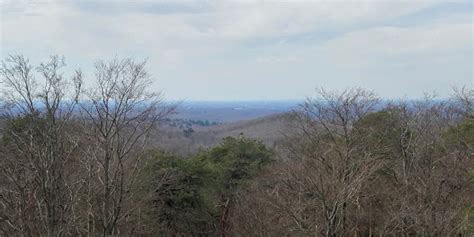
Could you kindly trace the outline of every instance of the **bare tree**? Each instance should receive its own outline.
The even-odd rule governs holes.
[[[358,89],[352,89],[346,90],[341,93],[333,93],[320,89],[320,98],[310,99],[295,113],[300,133],[297,137],[290,138],[288,149],[292,158],[301,161],[288,167],[288,178],[285,182],[290,192],[294,192],[299,200],[303,200],[303,209],[296,212],[290,208],[291,215],[301,229],[310,233],[323,233],[327,236],[335,236],[349,233],[347,225],[349,206],[358,194],[362,186],[371,176],[380,164],[377,153],[367,150],[363,138],[357,136],[353,129],[356,124],[366,116],[374,111],[380,100],[373,93]],[[324,223],[323,227],[316,223]]]
[[[397,195],[388,196],[386,221],[382,233],[402,235],[437,236],[446,236],[458,234],[462,220],[462,213],[469,207],[465,203],[470,203],[473,190],[467,179],[469,170],[473,164],[472,154],[467,150],[459,146],[459,121],[451,102],[433,100],[433,97],[428,97],[424,100],[411,102],[400,102],[387,108],[398,122],[397,152],[390,158],[394,161],[389,168],[391,175],[390,179],[384,179],[386,190],[392,192]]]
[[[466,87],[459,88],[455,88],[453,89],[454,93],[454,100],[458,102],[460,104],[460,108],[459,112],[463,115],[472,119],[474,119],[474,88],[470,88],[465,86]]]
[[[233,231],[242,235],[264,235],[367,236],[441,236],[470,235],[473,230],[472,224],[474,191],[472,183],[474,131],[474,124],[469,114],[472,97],[466,88],[455,96],[456,101],[437,100],[429,95],[425,100],[391,102],[382,106],[366,91],[354,89],[337,94],[322,92],[320,98],[308,101],[295,113],[298,126],[293,128],[294,135],[288,136],[287,153],[281,153],[283,159],[261,177],[238,199],[232,220]]]
[[[65,79],[60,69],[65,66],[64,59],[53,55],[47,63],[41,63],[36,69],[41,79],[37,79],[28,60],[21,55],[12,55],[2,62],[0,73],[2,85],[2,98],[1,103],[4,109],[3,115],[7,120],[7,129],[3,137],[8,139],[8,146],[14,151],[2,157],[1,176],[5,181],[6,185],[0,191],[0,205],[5,212],[12,215],[1,217],[15,233],[25,235],[37,235],[58,236],[68,233],[72,224],[68,214],[71,209],[70,193],[74,185],[68,178],[66,167],[71,160],[73,152],[76,148],[67,128],[77,102],[82,82],[82,75],[80,71],[76,71],[70,80]],[[16,210],[9,213],[10,207]]]
[[[85,97],[80,107],[84,126],[84,133],[88,139],[89,144],[85,150],[83,163],[88,173],[87,183],[88,189],[87,193],[88,207],[88,232],[93,234],[97,225],[104,236],[118,233],[118,226],[133,209],[129,202],[136,177],[139,171],[139,163],[144,153],[150,133],[160,120],[173,111],[173,107],[164,105],[161,94],[150,92],[149,87],[152,83],[149,75],[145,68],[146,62],[136,62],[132,59],[114,60],[108,62],[98,61],[95,66],[96,83],[85,91]]]

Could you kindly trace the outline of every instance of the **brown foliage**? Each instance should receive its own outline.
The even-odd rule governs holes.
[[[466,214],[474,200],[474,190],[469,175],[473,168],[472,140],[466,139],[466,133],[472,132],[469,126],[461,126],[467,117],[465,112],[473,109],[458,106],[467,106],[466,98],[472,98],[463,94],[463,103],[435,101],[431,98],[416,102],[401,102],[384,105],[383,109],[374,110],[377,100],[371,93],[357,89],[335,94],[321,91],[322,99],[309,101],[296,113],[300,124],[297,135],[289,137],[287,148],[289,155],[259,178],[247,192],[242,194],[233,217],[233,231],[240,236],[272,236],[276,235],[299,236],[372,236],[376,235],[407,236],[449,236],[466,233],[467,220]]]

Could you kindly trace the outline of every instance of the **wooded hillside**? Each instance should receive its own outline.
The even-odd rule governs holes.
[[[474,232],[474,89],[466,87],[454,90],[451,98],[440,99],[428,96],[419,100],[387,102],[370,91],[355,88],[334,92],[320,89],[317,94],[292,112],[249,121],[196,128],[186,134],[181,130],[164,126],[164,121],[175,112],[175,107],[164,103],[162,96],[148,90],[149,78],[144,63],[128,59],[96,62],[94,84],[86,85],[79,69],[70,78],[63,74],[64,61],[56,56],[34,68],[24,56],[10,56],[0,67],[2,86],[2,112],[0,150],[0,236],[332,236],[472,236]]]

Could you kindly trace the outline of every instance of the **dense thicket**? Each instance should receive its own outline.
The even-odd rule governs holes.
[[[65,64],[58,56],[34,69],[23,56],[10,56],[0,67],[2,97],[2,129],[0,143],[0,236],[133,236],[443,236],[468,236],[474,234],[474,90],[470,88],[455,90],[453,98],[442,100],[428,97],[423,100],[387,102],[370,92],[360,89],[350,89],[338,93],[320,90],[317,98],[309,99],[288,117],[288,126],[280,129],[286,138],[271,151],[260,142],[242,137],[228,137],[216,146],[185,157],[162,152],[148,139],[156,135],[158,125],[174,108],[162,105],[161,95],[149,92],[150,77],[145,69],[145,63],[126,59],[95,63],[95,84],[84,87],[82,73],[78,70],[69,78],[60,73]]]
[[[226,137],[218,146],[201,152],[191,157],[178,157],[157,152],[146,166],[141,178],[142,186],[141,193],[148,193],[147,204],[144,208],[148,209],[147,217],[150,222],[148,228],[141,229],[148,231],[148,234],[157,233],[161,235],[172,236],[226,235],[229,228],[228,219],[229,213],[233,211],[234,199],[239,190],[246,187],[249,181],[253,178],[267,165],[272,162],[272,153],[260,142],[240,137],[240,138]],[[156,225],[160,228],[152,228]]]
[[[95,65],[95,81],[86,87],[83,84],[83,75],[79,69],[69,78],[61,71],[65,65],[64,60],[56,56],[34,68],[25,57],[19,55],[8,57],[0,66],[2,115],[6,126],[2,135],[0,177],[1,183],[0,192],[0,235],[58,236],[65,235],[112,235],[120,233],[119,227],[127,224],[127,218],[134,209],[131,197],[139,171],[140,163],[148,148],[147,143],[150,134],[162,118],[173,110],[172,108],[164,107],[159,94],[149,92],[150,77],[145,69],[145,62],[136,62],[130,59],[105,61],[98,61]]]
[[[296,114],[299,132],[297,137],[290,137],[287,145],[288,157],[255,181],[249,191],[240,197],[237,208],[240,212],[234,212],[232,229],[237,235],[248,236],[262,235],[331,236],[440,236],[469,235],[473,233],[474,172],[474,123],[472,111],[474,95],[472,90],[464,89],[455,101],[441,101],[428,98],[422,101],[381,104],[373,94],[359,89],[336,93],[320,92],[321,97],[306,102]]]

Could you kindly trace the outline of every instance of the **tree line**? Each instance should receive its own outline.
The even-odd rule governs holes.
[[[435,100],[432,96],[418,101],[402,101],[383,103],[373,93],[360,89],[350,89],[337,93],[320,90],[319,97],[307,101],[294,115],[296,134],[289,134],[282,161],[272,167],[254,182],[252,186],[240,196],[233,218],[233,227],[238,236],[278,236],[282,235],[297,236],[471,236],[474,232],[474,113],[474,89],[464,88],[456,90],[452,100]]]
[[[63,73],[64,59],[56,56],[34,68],[23,55],[11,55],[3,61],[0,68],[2,119],[4,123],[0,141],[0,235],[42,236],[329,236],[468,236],[474,232],[474,89],[467,87],[455,90],[451,99],[442,100],[428,96],[422,100],[388,102],[369,91],[357,88],[334,92],[319,89],[317,97],[309,99],[288,116],[288,126],[281,131],[286,136],[276,149],[268,149],[263,143],[242,136],[225,138],[219,145],[185,157],[160,151],[151,141],[153,137],[159,135],[159,124],[175,111],[175,107],[164,103],[162,94],[149,91],[151,79],[143,62],[127,59],[116,59],[94,63],[94,80],[85,80],[85,74],[76,69],[70,77]]]
[[[131,59],[114,59],[110,61],[98,61],[94,66],[95,79],[92,85],[85,87],[82,71],[76,70],[71,77],[66,77],[62,71],[65,64],[64,59],[54,55],[46,62],[34,68],[23,55],[12,55],[2,62],[0,73],[2,81],[2,96],[3,116],[6,122],[6,128],[2,136],[1,157],[1,178],[2,182],[0,200],[2,210],[0,212],[1,228],[5,235],[16,234],[30,236],[87,235],[112,235],[118,233],[117,226],[125,221],[133,207],[129,206],[132,190],[136,184],[140,164],[147,148],[147,139],[161,118],[172,112],[173,108],[164,106],[160,93],[152,93],[147,87],[151,84],[150,76],[145,68],[145,62],[137,62]]]

